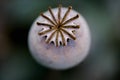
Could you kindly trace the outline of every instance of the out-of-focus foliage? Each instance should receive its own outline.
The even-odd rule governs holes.
[[[119,66],[120,64],[120,13],[120,0],[0,0],[0,80],[119,80],[120,70]],[[47,10],[49,6],[53,7],[54,8],[58,6],[58,4],[62,4],[64,7],[68,7],[70,5],[74,7],[72,8],[79,12],[84,16],[88,23],[91,31],[92,38],[92,42],[91,46],[90,53],[86,59],[80,64],[78,66],[68,70],[63,71],[51,70],[44,67],[37,63],[32,57],[28,49],[27,42],[28,32],[33,21],[39,16],[40,12],[43,12]]]

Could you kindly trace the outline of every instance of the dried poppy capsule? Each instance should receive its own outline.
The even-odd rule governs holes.
[[[83,17],[77,12],[71,9],[73,8],[70,6],[67,8],[63,8],[60,4],[58,8],[51,9],[51,7],[49,7],[48,11],[44,13],[43,13],[36,19],[31,28],[29,33],[28,42],[30,50],[34,58],[41,64],[47,67],[54,69],[67,69],[72,67],[76,65],[82,61],[86,56],[87,55],[89,50],[90,44],[91,39],[89,29],[87,24]]]

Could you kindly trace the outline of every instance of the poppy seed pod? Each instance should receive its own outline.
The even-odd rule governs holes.
[[[48,11],[44,13],[41,14],[34,22],[30,30],[28,38],[29,50],[30,48],[31,53],[36,60],[41,64],[47,67],[54,69],[67,69],[72,67],[76,65],[82,61],[87,55],[90,47],[91,39],[89,28],[86,22],[82,16],[82,15],[77,12],[73,10],[71,6],[67,8],[65,8],[60,5],[58,8],[51,9],[51,7],[49,7]]]

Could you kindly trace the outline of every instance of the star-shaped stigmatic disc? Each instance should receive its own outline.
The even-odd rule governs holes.
[[[67,19],[67,17],[72,9],[72,8],[73,7],[69,6],[67,11],[65,13],[62,19],[61,16],[62,13],[61,12],[62,8],[61,7],[63,6],[59,5],[58,9],[58,13],[56,17],[54,15],[51,9],[51,7],[48,8],[50,9],[48,9],[52,19],[51,19],[45,15],[43,14],[41,14],[42,17],[46,19],[49,23],[41,23],[39,22],[35,23],[39,26],[42,26],[40,25],[44,26],[43,30],[38,33],[40,36],[42,35],[46,36],[46,43],[51,43],[52,41],[55,45],[57,47],[61,45],[66,46],[68,41],[68,39],[76,40],[75,33],[74,34],[75,30],[80,28],[80,25],[65,25],[76,19],[80,17],[79,16],[78,14],[73,17],[72,17],[69,19]],[[57,16],[57,20],[56,18]],[[47,30],[46,28],[47,26]]]

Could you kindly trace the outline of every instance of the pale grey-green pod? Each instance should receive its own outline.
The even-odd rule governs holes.
[[[71,6],[67,8],[65,8],[61,6],[58,7],[53,9],[49,8],[48,11],[47,11],[39,16],[34,22],[29,32],[28,39],[28,43],[30,51],[32,55],[38,63],[39,63],[49,68],[61,70],[66,69],[68,69],[77,65],[82,61],[83,61],[88,54],[89,52],[91,40],[91,37],[89,28],[83,16],[74,10],[73,10]]]

